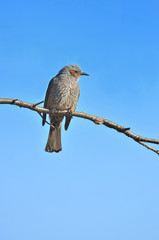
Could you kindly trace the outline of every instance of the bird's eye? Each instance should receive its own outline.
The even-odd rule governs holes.
[[[74,71],[76,73],[79,71]]]

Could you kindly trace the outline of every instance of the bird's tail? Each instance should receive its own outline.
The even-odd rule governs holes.
[[[54,128],[50,126],[50,129],[47,143],[45,149],[46,152],[58,152],[62,150],[61,139],[61,123],[59,126]]]

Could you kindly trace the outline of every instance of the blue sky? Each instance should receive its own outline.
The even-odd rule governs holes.
[[[42,128],[40,116],[32,111],[8,105],[0,105],[0,129],[1,133],[0,144],[0,239],[7,240],[31,240],[35,239],[62,240],[86,239],[133,240],[159,240],[159,157],[150,151],[123,135],[105,127],[96,125],[86,120],[74,118],[67,132],[62,129],[62,139],[63,151],[57,154],[49,154],[44,151],[49,129],[48,125]],[[159,120],[158,102],[159,82],[159,18],[158,14],[159,4],[157,0],[146,1],[106,0],[97,1],[93,0],[71,0],[19,1],[1,0],[0,19],[0,73],[1,79],[0,98],[17,98],[24,101],[36,103],[44,99],[49,80],[64,66],[71,63],[78,64],[84,72],[90,73],[90,77],[81,77],[79,81],[81,92],[77,110],[103,117],[113,121],[126,127],[131,127],[131,131],[146,137],[159,138],[158,124]]]

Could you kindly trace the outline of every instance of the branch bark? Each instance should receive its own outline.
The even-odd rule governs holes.
[[[145,141],[147,143],[159,144],[159,139],[153,139],[141,136],[131,132],[129,127],[124,127],[120,125],[106,119],[91,115],[84,112],[71,112],[72,116],[78,117],[90,120],[96,124],[102,124],[107,127],[115,129],[117,131],[122,133],[131,138],[135,141],[142,145],[148,149],[158,154],[159,156],[159,150],[156,149],[146,144],[145,145]],[[0,104],[9,104],[14,105],[32,110],[38,112],[41,116],[41,113],[45,113],[49,114],[50,110],[37,106],[39,104],[43,102],[43,101],[39,103],[36,104],[24,102],[17,99],[0,98]],[[60,114],[65,115],[65,116],[69,114],[67,110],[54,110],[54,113],[57,114],[57,113]],[[51,112],[52,113],[53,113],[52,109]]]

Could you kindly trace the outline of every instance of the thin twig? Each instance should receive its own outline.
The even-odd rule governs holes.
[[[33,108],[36,106],[40,105],[40,104],[45,102],[46,101],[43,101],[39,102],[35,104],[33,104]]]
[[[138,143],[144,146],[148,149],[158,154],[159,156],[159,150],[157,150],[148,145],[144,143],[139,141]]]
[[[45,123],[52,127],[54,130],[55,127],[46,120],[45,119]],[[38,113],[41,117],[43,120],[43,115],[42,117],[41,113],[38,112]]]

